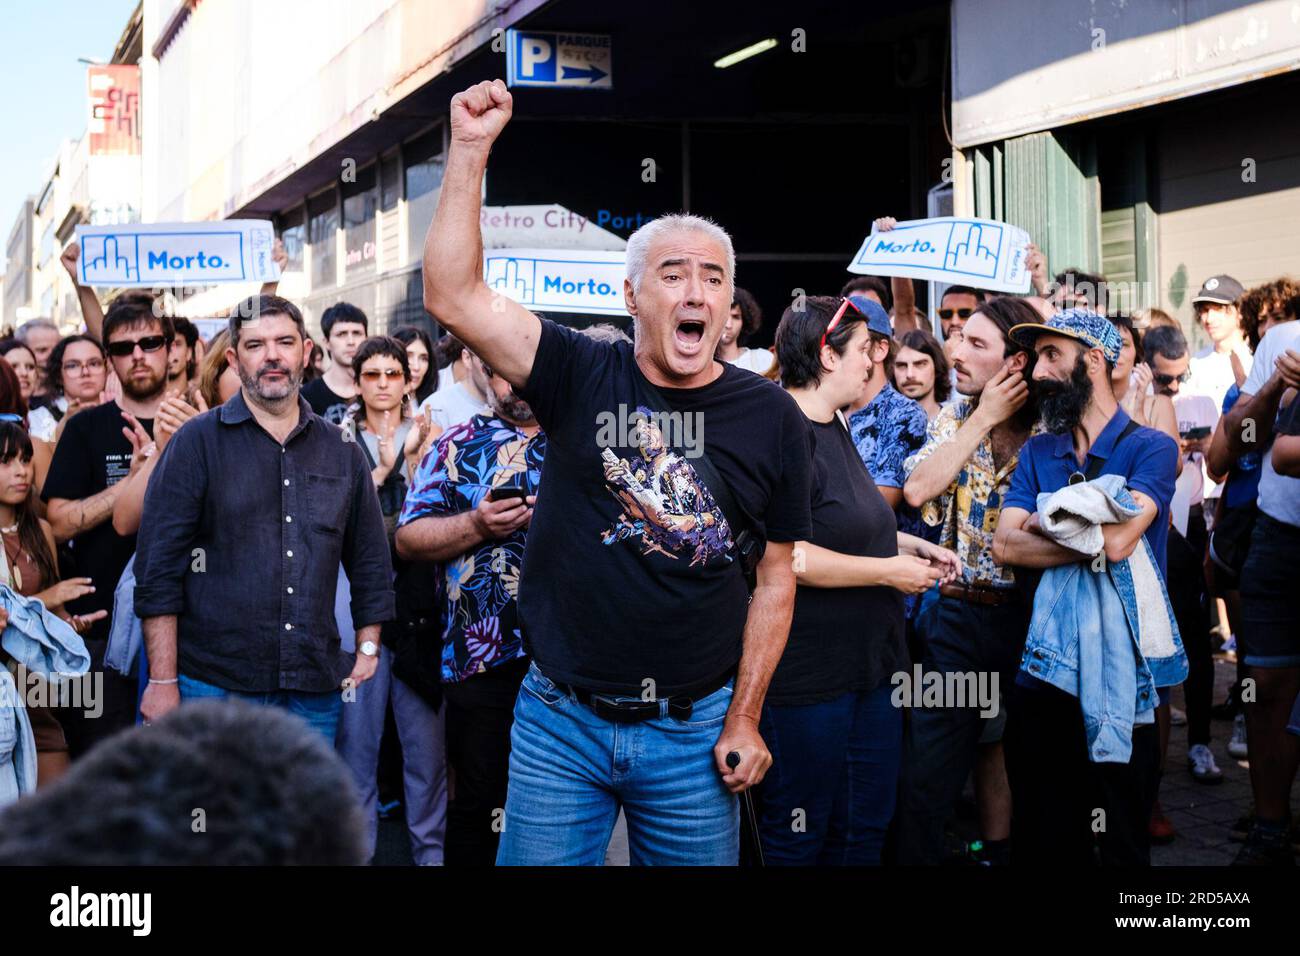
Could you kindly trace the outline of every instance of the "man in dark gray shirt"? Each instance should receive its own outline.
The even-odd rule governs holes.
[[[304,360],[304,323],[297,307],[275,296],[254,296],[242,303],[231,318],[228,360],[241,376],[242,390],[220,407],[192,418],[173,436],[161,456],[146,493],[136,560],[135,612],[142,618],[151,677],[140,707],[146,721],[157,719],[184,699],[235,696],[284,707],[301,715],[332,741],[343,696],[339,692],[371,678],[377,667],[381,624],[394,616],[391,564],[382,516],[363,452],[337,428],[314,414],[299,392]],[[342,650],[333,612],[339,562],[349,577],[358,652],[354,661]]]

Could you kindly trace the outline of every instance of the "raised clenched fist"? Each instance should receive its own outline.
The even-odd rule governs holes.
[[[512,115],[512,97],[503,82],[499,79],[491,81],[483,81],[455,95],[450,103],[451,129],[452,144],[485,151],[489,149]]]

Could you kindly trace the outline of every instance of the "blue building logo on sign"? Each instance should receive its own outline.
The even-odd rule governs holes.
[[[525,86],[560,88],[612,89],[612,44],[609,35],[510,30],[507,34],[507,84],[512,87]]]

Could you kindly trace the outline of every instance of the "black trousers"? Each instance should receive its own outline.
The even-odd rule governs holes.
[[[494,866],[507,793],[511,729],[516,698],[530,662],[523,660],[503,665],[459,683],[443,684],[446,705],[446,744],[448,761],[455,775],[453,795],[448,804],[444,862],[448,866]]]
[[[80,701],[85,706],[57,708],[55,714],[63,728],[68,743],[70,759],[77,760],[95,745],[118,731],[134,725],[137,711],[138,681],[103,666],[108,639],[87,635],[83,638],[91,659],[89,673],[70,682],[81,682]]]
[[[1203,515],[1198,505],[1189,516],[1188,535],[1185,539],[1174,527],[1170,529],[1167,545],[1167,589],[1188,661],[1189,671],[1184,686],[1189,745],[1210,744],[1214,674],[1209,622],[1210,604],[1204,571],[1204,562],[1207,537]]]
[[[1046,684],[1026,687],[1016,684],[1012,690],[1004,748],[1013,804],[1012,865],[1054,867],[1093,866],[1097,861],[1094,848],[1100,849],[1100,863],[1111,866],[1145,866],[1150,864],[1148,823],[1159,784],[1159,740],[1154,722],[1134,729],[1132,754],[1128,764],[1094,763],[1089,759],[1081,707],[1077,698]]]

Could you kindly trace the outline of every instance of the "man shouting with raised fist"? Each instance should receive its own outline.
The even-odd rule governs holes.
[[[735,259],[729,234],[708,220],[686,214],[664,216],[641,227],[628,241],[624,298],[635,325],[635,345],[598,341],[536,316],[484,282],[479,221],[482,184],[490,149],[511,117],[512,97],[501,81],[482,82],[452,98],[450,147],[440,199],[424,248],[424,305],[529,404],[548,437],[548,449],[518,588],[523,637],[533,662],[516,702],[500,864],[600,864],[621,807],[633,864],[734,864],[738,857],[738,794],[761,780],[773,759],[757,728],[766,688],[786,642],[794,601],[793,542],[810,535],[810,447],[805,419],[792,399],[773,383],[713,359],[733,299]]]

